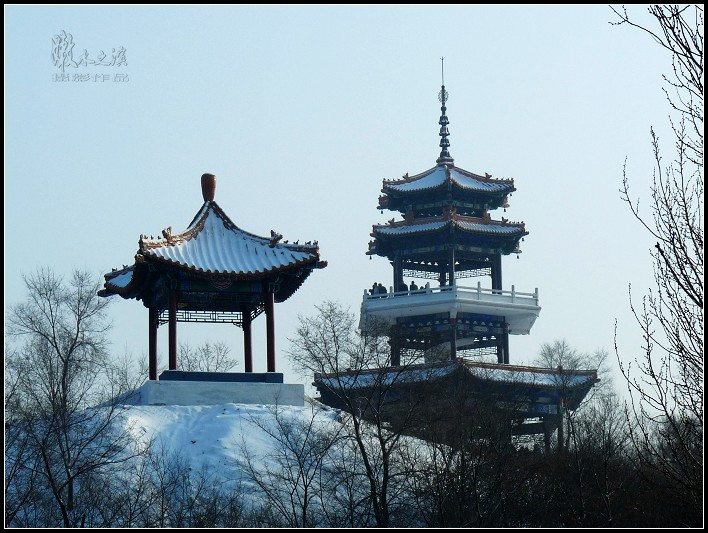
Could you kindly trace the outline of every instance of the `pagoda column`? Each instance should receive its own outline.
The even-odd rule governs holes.
[[[267,342],[267,372],[276,372],[275,359],[275,336],[274,313],[274,294],[270,292],[266,292],[265,297],[265,312],[266,316]]]
[[[454,247],[449,250],[449,260],[448,271],[449,285],[451,286],[455,284],[455,251]]]
[[[177,309],[177,295],[176,290],[172,289],[169,293],[169,352],[169,370],[177,370],[177,331],[176,333],[177,323],[176,317]]]
[[[400,256],[397,253],[394,258],[393,265],[394,269],[393,284],[393,290],[394,292],[398,291],[403,283],[403,276],[402,261]]]
[[[492,289],[495,291],[502,291],[502,275],[501,254],[496,254],[491,257],[491,273]]]
[[[390,340],[391,354],[391,361],[390,366],[395,367],[400,366],[401,346],[399,338],[401,333],[396,327],[392,332]]]
[[[242,311],[242,324],[244,339],[244,350],[245,372],[249,373],[253,373],[252,352],[252,341],[251,326],[252,322],[250,309]]]
[[[552,425],[551,420],[547,417],[542,417],[543,422],[544,438],[544,450],[546,455],[550,454],[551,450],[551,435],[555,428]]]
[[[452,360],[456,359],[457,349],[457,343],[456,326],[457,318],[450,317],[449,321],[450,325],[450,340],[451,350],[450,359]]]
[[[148,315],[149,327],[149,341],[148,345],[149,359],[149,380],[157,380],[157,337],[158,315],[157,310],[151,307],[150,306]]]

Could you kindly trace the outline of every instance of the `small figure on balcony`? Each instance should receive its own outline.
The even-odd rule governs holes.
[[[411,292],[416,291],[418,290],[418,286],[415,284],[414,280],[412,280],[409,287]]]

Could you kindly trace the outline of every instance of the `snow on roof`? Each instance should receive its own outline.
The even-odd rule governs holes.
[[[447,168],[444,166],[440,165],[418,175],[401,180],[393,181],[384,181],[384,189],[388,189],[400,192],[412,192],[436,188],[445,183],[448,179],[458,186],[463,189],[482,192],[501,192],[513,190],[513,185],[508,182],[502,181],[490,181],[490,178],[486,177],[477,176],[456,167]]]
[[[186,231],[177,235],[166,235],[165,239],[150,240],[141,238],[141,253],[147,257],[160,260],[198,271],[225,274],[256,274],[280,270],[318,260],[319,256],[317,245],[299,245],[276,243],[270,239],[252,234],[238,228],[223,212],[214,201],[206,202]]]
[[[509,234],[522,233],[524,232],[523,228],[515,225],[485,224],[475,223],[459,220],[455,221],[456,225],[462,229],[469,231],[487,233],[502,233]]]
[[[452,222],[457,228],[467,231],[477,233],[500,234],[521,234],[525,233],[524,229],[521,225],[515,224],[500,224],[481,223],[464,220],[459,217],[449,220],[444,220],[432,222],[414,223],[400,223],[392,225],[378,225],[374,226],[374,231],[379,234],[388,235],[400,235],[439,230],[447,226]]]
[[[346,388],[370,387],[377,385],[389,385],[394,382],[401,383],[423,382],[448,376],[462,366],[468,372],[473,376],[481,380],[500,383],[507,383],[542,386],[547,387],[573,387],[596,382],[596,373],[592,371],[579,371],[567,370],[562,372],[552,369],[529,367],[521,367],[512,365],[481,364],[453,361],[440,365],[419,365],[409,368],[392,368],[383,372],[377,371],[367,371],[357,375],[351,372],[340,374],[338,379],[330,374],[317,376],[316,381],[332,389],[339,388],[339,383]]]
[[[377,233],[388,234],[407,234],[421,232],[438,230],[448,225],[449,221],[438,221],[440,222],[435,222],[419,224],[415,224],[396,226],[374,226]]]
[[[381,386],[387,386],[393,383],[403,383],[422,382],[441,378],[447,376],[457,368],[453,365],[448,365],[444,366],[408,369],[395,368],[388,371],[363,371],[357,375],[353,373],[343,373],[338,376],[326,375],[318,377],[318,381],[332,389],[340,387],[348,388],[369,387],[376,385]]]
[[[520,369],[511,365],[499,366],[492,368],[488,366],[480,366],[468,365],[467,367],[471,374],[481,379],[497,382],[504,382],[555,387],[572,387],[595,381],[595,377],[586,371],[577,372],[570,370],[560,373],[556,370],[550,369]]]

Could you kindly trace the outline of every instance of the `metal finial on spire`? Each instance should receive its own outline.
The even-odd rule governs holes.
[[[441,108],[441,116],[439,121],[440,129],[439,134],[441,138],[439,146],[441,147],[440,157],[435,161],[439,164],[452,164],[455,163],[448,150],[450,143],[448,138],[449,134],[448,126],[449,120],[446,114],[446,104],[449,94],[445,89],[444,80],[444,57],[441,57],[441,64],[442,86],[438,96],[438,98],[442,105]]]

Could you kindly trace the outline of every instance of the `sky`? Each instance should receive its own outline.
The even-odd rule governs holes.
[[[301,315],[314,315],[317,303],[335,299],[358,315],[363,291],[375,281],[391,284],[392,268],[385,258],[365,256],[372,226],[392,217],[375,209],[383,180],[416,174],[433,167],[438,156],[440,57],[444,55],[451,151],[457,167],[498,178],[514,178],[516,190],[506,213],[496,210],[491,217],[525,222],[529,234],[521,244],[522,254],[503,257],[503,288],[532,293],[538,287],[542,311],[529,336],[510,336],[510,363],[530,364],[542,344],[563,338],[583,353],[606,348],[614,361],[615,320],[620,357],[626,362],[639,354],[642,339],[630,311],[628,286],[637,299],[653,284],[650,253],[653,242],[619,197],[625,161],[631,189],[646,215],[653,169],[649,129],[653,126],[669,155],[671,140],[661,74],[670,72],[670,57],[638,29],[608,24],[617,19],[608,6],[151,6],[5,6],[5,95],[4,268],[5,309],[26,297],[22,277],[45,265],[66,276],[76,267],[100,275],[133,262],[140,234],[157,235],[167,226],[182,232],[202,205],[200,177],[205,171],[217,175],[216,201],[240,228],[266,237],[272,228],[291,241],[318,240],[327,269],[314,271],[296,294],[275,308],[277,360],[287,382],[310,382],[292,372],[285,354]],[[147,310],[139,301],[114,298],[110,308],[112,353],[147,360]],[[243,366],[241,330],[230,325],[179,324],[178,340],[196,346],[207,340],[227,342]],[[67,82],[52,59],[52,39],[63,31],[73,36],[75,60],[85,49],[94,61],[103,53],[116,64],[66,66]],[[265,316],[254,321],[254,371],[265,371]],[[167,327],[159,329],[160,366],[167,364]],[[631,6],[630,15],[650,25],[644,6]]]

